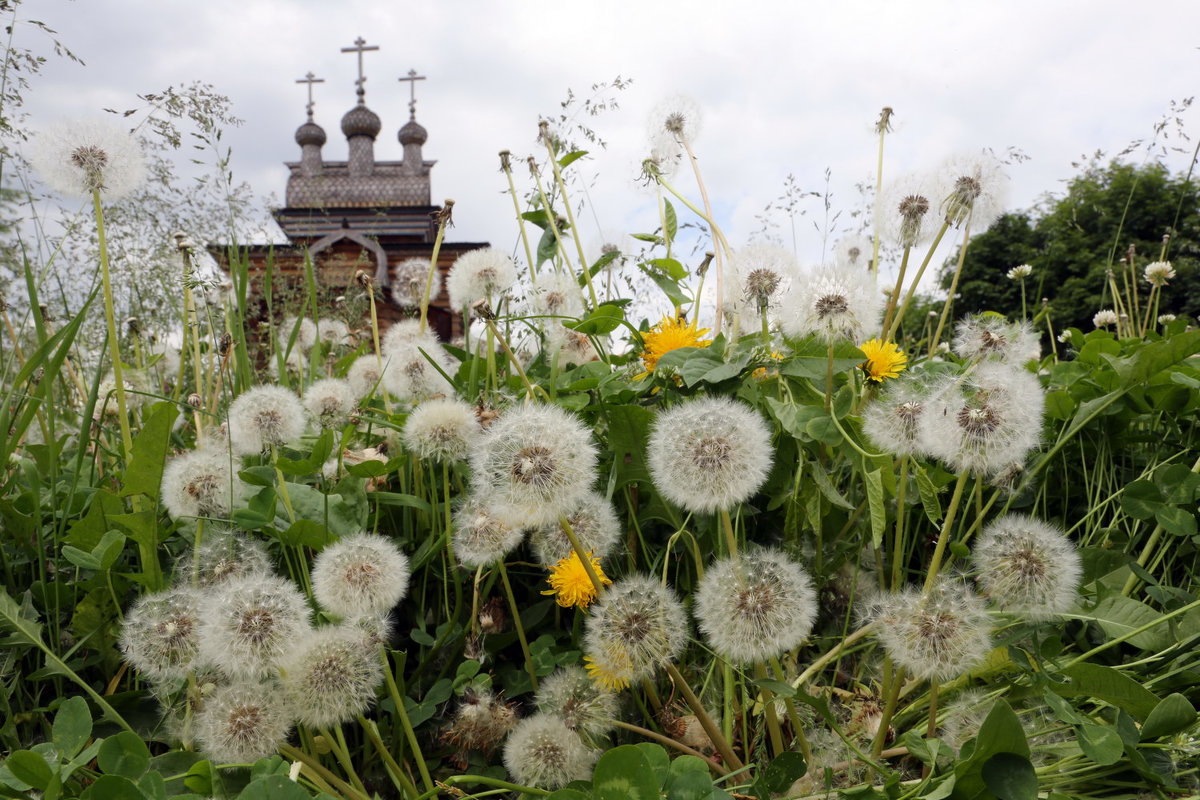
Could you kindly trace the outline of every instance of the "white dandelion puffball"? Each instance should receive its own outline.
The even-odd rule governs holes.
[[[453,395],[454,389],[445,376],[452,376],[456,371],[452,361],[434,334],[428,330],[421,332],[417,321],[405,320],[392,325],[384,337],[381,347],[385,368],[382,378],[383,386],[398,400],[420,400],[436,395]]]
[[[599,753],[586,745],[577,733],[569,729],[563,721],[555,716],[539,713],[518,722],[506,740],[503,755],[505,765],[513,780],[521,784],[549,790],[559,789],[572,781],[588,779]]]
[[[953,226],[960,226],[969,220],[972,234],[982,233],[1003,213],[1008,187],[1008,178],[1002,162],[987,151],[973,154],[958,154],[945,159],[937,170],[938,187],[935,202],[940,224],[943,220]]]
[[[943,221],[936,208],[939,200],[936,175],[932,172],[916,172],[902,175],[884,185],[874,206],[874,218],[876,229],[884,241],[902,247],[914,247],[932,241]]]
[[[525,405],[508,409],[480,438],[471,456],[474,492],[480,498],[487,497],[489,512],[515,528],[545,525],[574,510],[587,494],[596,477],[596,451],[591,432],[577,417],[556,406]]]
[[[303,405],[312,419],[319,427],[339,429],[344,426],[357,404],[357,398],[354,390],[348,381],[336,378],[327,378],[316,381],[306,389],[302,399]]]
[[[243,485],[233,472],[229,454],[205,450],[186,452],[168,461],[162,473],[161,500],[173,519],[203,517],[228,517],[233,506],[241,496]]]
[[[253,575],[226,583],[206,598],[202,606],[202,620],[200,628],[200,652],[202,659],[235,677],[258,677],[273,671],[280,657],[299,641],[310,634],[309,607],[305,598],[289,581],[273,575]]]
[[[392,541],[382,536],[366,532],[346,537],[329,546],[318,555],[312,570],[313,593],[318,603],[327,610],[345,617],[383,613],[394,607],[406,595],[409,579],[409,564],[407,558]]]
[[[613,551],[621,538],[621,525],[612,503],[604,496],[595,492],[589,492],[566,517],[583,550],[602,560]],[[547,565],[552,565],[571,555],[574,549],[557,519],[549,524],[534,529],[530,536],[530,543],[540,563]]]
[[[277,337],[281,348],[291,353],[305,353],[316,343],[318,336],[317,325],[310,319],[293,315],[284,318],[279,326]],[[289,342],[293,343],[292,347],[288,348]],[[294,334],[295,340],[291,342]]]
[[[1169,261],[1157,261],[1147,264],[1144,270],[1144,279],[1153,286],[1160,287],[1168,283],[1168,281],[1176,277],[1176,272]]]
[[[654,107],[647,120],[647,133],[651,148],[671,154],[680,150],[682,142],[694,143],[701,129],[702,115],[700,107],[696,101],[686,95],[674,95],[665,98]]]
[[[1036,620],[1049,619],[1067,611],[1075,604],[1082,572],[1080,557],[1073,543],[1058,528],[1029,516],[1012,514],[996,519],[984,528],[973,549],[972,556],[978,575],[978,580],[986,595],[1002,610]]]
[[[523,528],[510,526],[488,512],[485,505],[472,498],[466,501],[453,517],[453,544],[456,557],[461,564],[469,568],[475,568],[494,563],[502,558],[519,545],[524,537]]]
[[[489,754],[508,734],[516,724],[517,720],[512,706],[487,688],[469,687],[463,692],[463,698],[443,736],[444,740],[452,743],[463,750],[479,750]]]
[[[931,396],[928,382],[915,377],[910,373],[897,380],[888,382],[883,390],[862,412],[863,430],[869,440],[879,448],[899,456],[919,455],[924,453],[920,443],[919,432],[920,420],[930,403]]]
[[[408,258],[397,264],[392,270],[390,285],[391,296],[398,306],[409,308],[418,308],[424,300],[431,264],[430,259]],[[429,294],[431,301],[441,295],[443,282],[440,271],[434,270],[433,281]]]
[[[873,251],[873,241],[871,237],[863,234],[852,234],[839,239],[834,246],[834,263],[840,268],[853,270],[870,268]]]
[[[622,579],[610,586],[593,607],[586,621],[585,652],[599,672],[598,678],[602,685],[611,686],[631,683],[652,675],[660,666],[677,658],[688,641],[688,626],[686,612],[673,591],[651,576],[635,574]]]
[[[580,285],[572,274],[564,272],[559,273],[547,272],[538,276],[536,285],[530,289],[527,299],[527,303],[533,315],[579,318],[583,312],[583,302]]]
[[[125,129],[109,119],[63,121],[50,126],[35,136],[29,156],[31,165],[52,190],[68,196],[90,199],[94,191],[99,191],[103,199],[110,202],[126,196],[141,186],[145,176],[145,164],[141,147]]]
[[[731,306],[731,312],[738,316],[741,330],[745,333],[761,330],[761,315],[763,310],[775,310],[800,274],[800,265],[790,250],[768,243],[756,243],[744,246],[734,253],[728,265]]]
[[[1044,394],[1037,377],[1022,368],[997,362],[982,362],[970,376],[948,378],[944,385],[936,389],[918,423],[918,438],[923,451],[945,462],[956,472],[969,471],[982,474],[998,472],[1024,460],[1040,441],[1043,420]]]
[[[419,458],[441,460],[453,462],[464,460],[482,432],[473,407],[457,399],[438,398],[421,402],[407,418],[403,433],[404,445]]]
[[[181,585],[189,584],[194,580],[199,587],[212,587],[242,578],[271,574],[272,568],[265,547],[248,535],[232,531],[216,529],[211,525],[205,527],[199,547],[187,552],[177,563],[175,571],[175,581]]]
[[[552,353],[557,349],[560,366],[567,366],[580,365],[599,360],[599,356],[591,336],[567,328],[560,324],[556,326],[551,325],[547,335],[547,350]],[[600,337],[600,341],[606,342],[608,337]]]
[[[353,720],[374,702],[376,688],[383,679],[382,667],[376,651],[363,646],[363,632],[352,627],[328,626],[317,630],[287,653],[281,662],[283,692],[298,722],[313,728],[324,728]]]
[[[953,351],[961,358],[978,360],[987,359],[1000,361],[1015,365],[1023,365],[1040,357],[1041,349],[1039,337],[1030,324],[1022,321],[1010,322],[1002,316],[985,313],[965,317],[957,323],[952,346]]]
[[[604,736],[615,727],[614,721],[618,713],[618,695],[601,687],[591,679],[583,668],[571,664],[559,669],[541,681],[535,698],[535,702],[539,712],[557,717],[563,721],[568,728],[590,738]]]
[[[285,743],[292,726],[288,706],[278,687],[272,683],[254,682],[219,686],[205,701],[195,720],[197,740],[203,753],[215,764],[245,764],[273,755],[279,746]]]
[[[334,318],[322,318],[316,324],[317,339],[333,346],[348,345],[354,341],[348,325],[344,321]]]
[[[193,667],[199,651],[200,605],[199,595],[189,588],[177,588],[142,596],[126,615],[122,627],[120,643],[127,661],[147,678],[153,680],[175,680],[184,678]]]
[[[451,307],[455,309],[463,309],[480,300],[488,301],[494,308],[500,297],[517,283],[516,265],[508,255],[493,246],[469,251],[458,257],[449,272],[446,283]]]
[[[1093,319],[1093,325],[1097,328],[1102,328],[1115,325],[1119,322],[1119,318],[1116,312],[1111,309],[1102,309],[1094,314]]]
[[[672,503],[691,512],[708,513],[729,508],[753,495],[766,480],[773,458],[770,428],[761,414],[743,402],[723,397],[702,397],[686,401],[660,413],[654,423],[647,450],[647,460],[655,487]]]
[[[347,371],[346,380],[350,385],[356,398],[363,399],[374,393],[381,384],[385,368],[383,361],[371,352],[356,359]]]
[[[909,589],[879,600],[874,616],[876,635],[893,660],[915,678],[947,680],[960,676],[982,663],[991,648],[991,622],[984,601],[963,583],[942,578],[925,594],[915,589]]]
[[[825,266],[793,283],[791,290],[781,303],[780,320],[783,332],[790,337],[816,335],[827,342],[849,340],[856,343],[864,341],[878,333],[884,302],[883,295],[878,291],[874,277],[865,269],[848,269]]]
[[[246,390],[231,403],[228,411],[229,441],[235,452],[241,454],[256,454],[271,446],[282,445],[300,438],[304,434],[305,422],[305,410],[299,398],[289,390],[279,386],[262,385]]]
[[[736,557],[720,559],[706,571],[696,590],[694,612],[709,644],[718,655],[734,663],[745,664],[764,662],[797,646],[810,634],[818,608],[816,594],[808,575],[801,565],[779,550],[763,548],[748,551]]]

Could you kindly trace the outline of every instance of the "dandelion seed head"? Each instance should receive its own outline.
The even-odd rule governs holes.
[[[457,310],[469,307],[479,300],[485,300],[495,308],[499,300],[517,281],[516,265],[508,255],[493,246],[469,251],[458,258],[449,271],[446,283],[451,307]]]
[[[252,683],[237,683],[216,688],[195,717],[196,737],[202,752],[215,763],[249,763],[274,754],[279,746],[284,743],[292,727],[289,715],[289,708],[278,687],[274,683],[257,681]]]
[[[199,652],[200,596],[189,588],[177,588],[142,596],[125,616],[121,633],[121,647],[127,661],[148,679],[160,681],[181,679],[194,667]]]
[[[322,728],[347,723],[366,710],[374,701],[376,687],[382,682],[383,674],[377,653],[364,647],[361,631],[345,626],[326,626],[315,631],[302,642],[296,643],[281,661],[282,687],[297,721],[309,727]]]
[[[281,349],[286,349],[291,338],[295,332],[296,338],[290,352],[298,354],[306,353],[316,342],[318,338],[318,332],[316,324],[310,319],[292,315],[284,317],[277,331],[277,337]]]
[[[892,659],[916,678],[947,680],[965,674],[984,660],[991,648],[991,623],[983,600],[961,582],[942,578],[926,594],[916,589],[907,589],[879,600],[875,615],[876,635]]]
[[[381,347],[385,370],[382,377],[383,384],[389,393],[399,400],[418,401],[439,395],[453,395],[454,388],[445,375],[454,375],[456,369],[448,354],[431,331],[420,332],[418,322],[406,320],[393,324],[385,335]]]
[[[233,677],[254,678],[272,672],[281,656],[291,647],[310,633],[309,608],[304,596],[288,581],[276,576],[259,574],[228,581],[204,599],[201,609],[200,657]]]
[[[330,545],[318,555],[312,570],[313,593],[318,603],[327,610],[344,617],[356,617],[361,615],[386,613],[404,597],[409,584],[409,563],[407,558],[391,540],[376,534],[360,533],[345,537]]]
[[[618,712],[617,695],[597,685],[582,667],[570,665],[559,669],[541,681],[535,698],[535,702],[539,712],[557,717],[563,721],[569,729],[587,737],[594,738],[604,736],[615,727],[614,721]]]
[[[960,226],[969,219],[972,233],[977,234],[987,229],[1002,213],[1007,192],[1008,177],[1005,173],[1004,166],[996,157],[986,152],[974,154],[962,154],[950,157],[943,162],[938,171],[940,188],[936,196],[940,199],[939,211],[943,219],[952,226]]]
[[[598,668],[605,679],[601,684],[610,686],[630,683],[652,675],[658,667],[678,657],[687,643],[688,629],[686,613],[673,591],[665,587],[656,579],[647,575],[631,575],[613,584],[593,607],[587,621],[584,650],[595,666],[588,669],[593,673]]]
[[[415,408],[406,421],[403,433],[405,446],[419,458],[441,460],[452,462],[462,461],[467,457],[477,439],[482,433],[473,407],[457,399],[439,398],[424,401]]]
[[[565,272],[559,273],[548,272],[538,276],[537,284],[529,291],[527,302],[533,315],[558,316],[577,318],[583,313],[583,303],[579,285],[574,275]]]
[[[940,728],[940,737],[957,752],[971,739],[977,736],[994,704],[994,699],[989,699],[986,692],[978,689],[967,689],[957,694],[946,704],[944,712],[939,720]]]
[[[305,390],[302,400],[305,409],[316,424],[322,428],[340,429],[345,425],[357,404],[356,392],[348,381],[336,378],[327,378],[316,381]]]
[[[936,178],[933,172],[922,172],[902,175],[884,184],[875,204],[874,213],[875,226],[883,240],[901,247],[915,247],[931,240],[942,221],[936,213],[931,213],[931,197],[937,196]]]
[[[233,506],[241,497],[243,490],[242,481],[234,477],[228,453],[198,450],[185,453],[168,461],[163,470],[160,494],[163,504],[172,518],[218,517],[223,518],[229,515]]]
[[[488,498],[489,512],[511,526],[524,527],[545,525],[574,510],[588,493],[595,478],[596,450],[590,431],[577,417],[555,406],[526,405],[511,408],[481,436],[471,456],[474,488],[477,494]]]
[[[980,585],[987,596],[1001,609],[1035,620],[1049,619],[1067,611],[1075,605],[1082,572],[1080,557],[1073,543],[1055,527],[1027,515],[1011,514],[995,520],[986,526],[975,544],[972,555]]]
[[[519,545],[523,538],[523,528],[510,526],[487,511],[485,504],[472,497],[453,516],[454,533],[453,542],[456,556],[459,562],[470,569],[494,563],[502,558]]]
[[[260,385],[246,390],[231,403],[228,412],[229,440],[235,452],[241,454],[256,454],[271,446],[282,445],[300,438],[304,433],[305,411],[300,399],[290,391],[280,386]]]
[[[517,719],[511,705],[503,700],[490,690],[471,687],[467,689],[450,722],[442,735],[443,739],[465,750],[474,750],[490,753],[509,733],[516,724]]]
[[[504,763],[513,779],[518,783],[544,789],[555,790],[575,780],[585,780],[590,777],[598,752],[588,747],[577,733],[569,729],[559,717],[540,713],[519,721],[509,735],[504,748]]]
[[[655,485],[667,500],[691,512],[709,513],[730,507],[749,498],[765,481],[772,462],[771,431],[761,413],[742,402],[723,397],[702,397],[686,401],[658,414],[649,439],[647,459]]]
[[[566,517],[584,550],[602,559],[610,554],[619,541],[621,533],[621,524],[612,503],[602,495],[595,492],[588,492]],[[572,547],[559,522],[556,520],[548,524],[534,529],[530,535],[530,543],[539,562],[546,565],[554,564],[572,554]]]
[[[430,260],[420,258],[408,258],[398,263],[392,270],[390,289],[392,298],[399,306],[409,308],[418,308],[423,301],[430,272]],[[431,299],[437,298],[442,292],[443,282],[440,270],[435,270],[430,295]]]
[[[792,337],[815,335],[828,342],[845,340],[862,341],[876,334],[879,329],[884,300],[868,269],[847,269],[827,266],[818,269],[812,275],[793,283],[791,290],[781,303],[780,319],[783,332]]]
[[[205,526],[199,547],[185,554],[176,565],[175,580],[180,585],[188,584],[194,580],[199,587],[216,587],[234,580],[271,573],[271,564],[264,546],[247,535],[228,530],[215,529],[211,526]]]
[[[347,324],[342,320],[335,318],[322,318],[315,325],[318,340],[325,342],[333,346],[352,345],[353,337]]]
[[[695,593],[694,612],[707,641],[717,654],[734,663],[747,664],[764,662],[797,646],[808,636],[816,619],[817,597],[811,581],[803,567],[780,550],[764,548],[748,551],[736,557],[717,560],[705,573]]]
[[[873,242],[870,236],[859,234],[845,236],[834,244],[834,263],[841,268],[853,270],[869,269],[873,250]]]
[[[145,163],[141,147],[127,131],[109,119],[63,121],[52,125],[35,135],[29,156],[31,165],[51,189],[64,195],[88,199],[98,190],[105,201],[112,202],[126,196],[141,186],[145,176]]]
[[[375,391],[381,383],[385,367],[381,360],[371,352],[356,359],[347,371],[346,380],[350,385],[355,397],[361,399],[368,397]]]
[[[961,358],[977,360],[989,359],[1016,365],[1023,365],[1040,357],[1041,351],[1039,338],[1029,323],[1020,321],[1011,322],[1000,316],[986,313],[964,317],[957,325],[951,349]]]

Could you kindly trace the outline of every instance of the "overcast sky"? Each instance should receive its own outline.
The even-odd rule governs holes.
[[[1200,89],[1200,4],[1187,0],[1135,3],[1113,0],[966,2],[960,0],[804,2],[616,0],[549,3],[447,0],[405,3],[376,0],[28,0],[18,14],[46,22],[87,66],[51,57],[28,96],[29,125],[136,106],[135,95],[201,79],[230,97],[243,126],[226,132],[236,178],[249,182],[260,195],[282,198],[287,173],[281,162],[300,157],[293,130],[304,120],[305,88],[293,82],[311,70],[327,82],[316,87],[316,120],[328,131],[325,159],[346,158],[338,120],[354,103],[355,58],[338,50],[362,36],[381,51],[365,54],[368,104],[384,121],[375,157],[400,159],[396,131],[407,119],[408,88],[396,80],[413,68],[429,78],[417,85],[418,119],[430,132],[424,156],[439,161],[433,172],[433,200],[456,199],[454,239],[514,247],[516,233],[496,153],[505,148],[520,156],[535,152],[538,115],[555,115],[569,88],[584,99],[594,82],[630,77],[632,86],[616,94],[621,109],[587,121],[608,143],[607,151],[575,165],[598,182],[590,193],[594,212],[579,221],[588,241],[656,227],[652,197],[636,183],[637,164],[646,153],[646,117],[663,97],[680,92],[694,97],[705,115],[696,146],[720,221],[736,246],[762,227],[756,219],[793,173],[801,189],[824,192],[827,167],[839,229],[855,224],[847,215],[858,203],[854,184],[873,181],[875,148],[872,125],[883,105],[895,108],[895,133],[888,139],[885,176],[936,165],[947,154],[984,148],[1020,148],[1031,160],[1011,168],[1010,208],[1026,207],[1074,173],[1071,162],[1099,148],[1113,154],[1138,137],[1147,137],[1172,104]],[[824,207],[812,199],[804,205],[798,254],[808,264],[821,259]],[[13,44],[48,52],[45,35],[19,26]],[[1197,109],[1184,116],[1196,134]]]

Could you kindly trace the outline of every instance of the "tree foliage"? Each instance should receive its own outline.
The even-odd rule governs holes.
[[[1003,215],[989,230],[972,239],[963,268],[955,314],[990,310],[1012,315],[1021,314],[1021,289],[1019,283],[1005,277],[1009,268],[1028,263],[1035,269],[1025,283],[1030,309],[1044,297],[1050,301],[1055,328],[1075,327],[1090,330],[1092,314],[1113,304],[1105,272],[1111,267],[1120,283],[1124,261],[1132,245],[1139,295],[1144,298],[1149,288],[1140,274],[1147,263],[1161,259],[1164,235],[1170,233],[1166,255],[1178,273],[1163,294],[1159,312],[1196,317],[1200,312],[1200,189],[1189,174],[1173,175],[1160,163],[1138,166],[1113,161],[1106,164],[1092,162],[1070,182],[1063,197],[1049,197],[1033,210]],[[948,289],[958,255],[944,265],[940,285]]]

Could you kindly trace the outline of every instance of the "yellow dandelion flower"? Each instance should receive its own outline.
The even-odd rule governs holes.
[[[629,679],[622,674],[622,664],[616,663],[612,665],[604,664],[590,656],[585,655],[583,660],[586,671],[592,681],[607,691],[621,691],[630,685]],[[624,662],[627,667],[629,659],[625,656]],[[622,658],[615,658],[613,662],[620,662]]]
[[[660,322],[642,335],[643,341],[642,360],[646,371],[637,377],[641,378],[652,373],[661,357],[667,353],[677,349],[691,347],[707,347],[712,341],[700,338],[710,329],[698,329],[694,323],[689,323],[681,318],[667,315]]]
[[[597,590],[577,553],[573,553],[556,563],[551,569],[551,573],[547,580],[552,589],[542,591],[542,595],[554,595],[559,606],[566,608],[574,606],[585,608],[597,598]],[[600,564],[600,560],[589,553],[588,557],[597,576],[603,585],[611,585],[612,581],[604,573]]]
[[[761,366],[752,371],[752,378],[760,381],[778,374],[778,370],[774,368],[769,369],[765,366]],[[776,351],[772,351],[769,356],[773,361],[778,362],[784,360],[784,355]]]
[[[907,365],[907,357],[898,347],[895,343],[874,338],[859,347],[868,358],[861,366],[867,374],[868,379],[877,382],[881,382],[886,379],[898,377]]]

